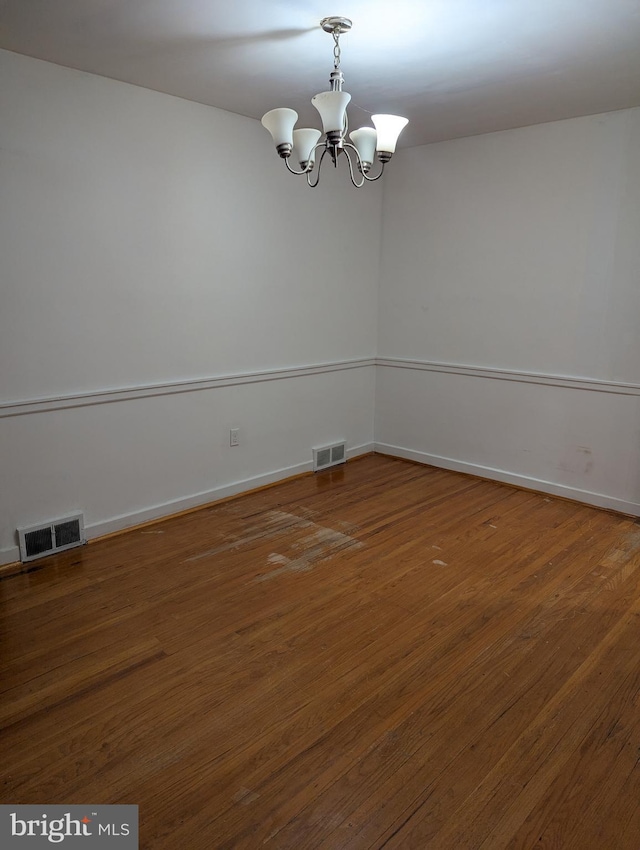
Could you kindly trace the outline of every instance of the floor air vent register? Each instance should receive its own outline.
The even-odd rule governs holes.
[[[318,471],[346,462],[346,443],[343,442],[320,448],[313,449],[313,471]]]
[[[81,513],[44,524],[18,529],[21,562],[26,562],[75,547],[85,544],[83,517]]]

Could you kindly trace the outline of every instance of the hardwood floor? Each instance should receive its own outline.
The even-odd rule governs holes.
[[[639,850],[640,831],[640,525],[631,519],[474,478],[372,455],[330,472],[300,479],[46,559],[33,572],[1,580],[0,644],[3,670],[0,714],[2,803],[134,803],[140,806],[140,847],[146,850],[268,848],[304,850],[561,848]]]

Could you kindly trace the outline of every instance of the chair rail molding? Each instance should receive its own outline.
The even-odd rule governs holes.
[[[16,401],[0,402],[0,418],[78,407],[88,406],[171,394],[209,390],[224,387],[303,377],[334,372],[376,366],[376,358],[370,357],[274,369],[181,380],[169,382],[144,384],[135,386],[110,388],[48,397],[41,397]]]
[[[623,395],[640,396],[640,384],[609,381],[587,377],[528,372],[491,367],[485,367],[420,360],[389,357],[378,357],[375,364],[382,367],[453,374],[489,379],[562,387],[571,389],[595,391]]]

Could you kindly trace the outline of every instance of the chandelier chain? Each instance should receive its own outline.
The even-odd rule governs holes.
[[[339,70],[340,68],[341,54],[339,42],[340,33],[336,28],[332,34],[334,41],[334,69]]]

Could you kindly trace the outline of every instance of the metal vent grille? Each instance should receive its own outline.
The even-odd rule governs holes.
[[[313,470],[317,471],[346,462],[346,443],[340,442],[329,446],[313,449]]]
[[[49,526],[25,533],[25,552],[28,558],[33,558],[46,552],[50,551],[54,547],[52,530]]]
[[[340,444],[335,446],[331,450],[331,464],[337,464],[343,462],[345,459],[345,444]]]
[[[331,461],[331,451],[329,448],[318,450],[316,457],[316,468],[325,466],[330,465]]]
[[[18,529],[21,558],[23,563],[55,552],[59,552],[85,543],[82,513],[37,526]]]
[[[79,518],[54,524],[55,544],[56,548],[76,544],[81,542],[81,532]]]

